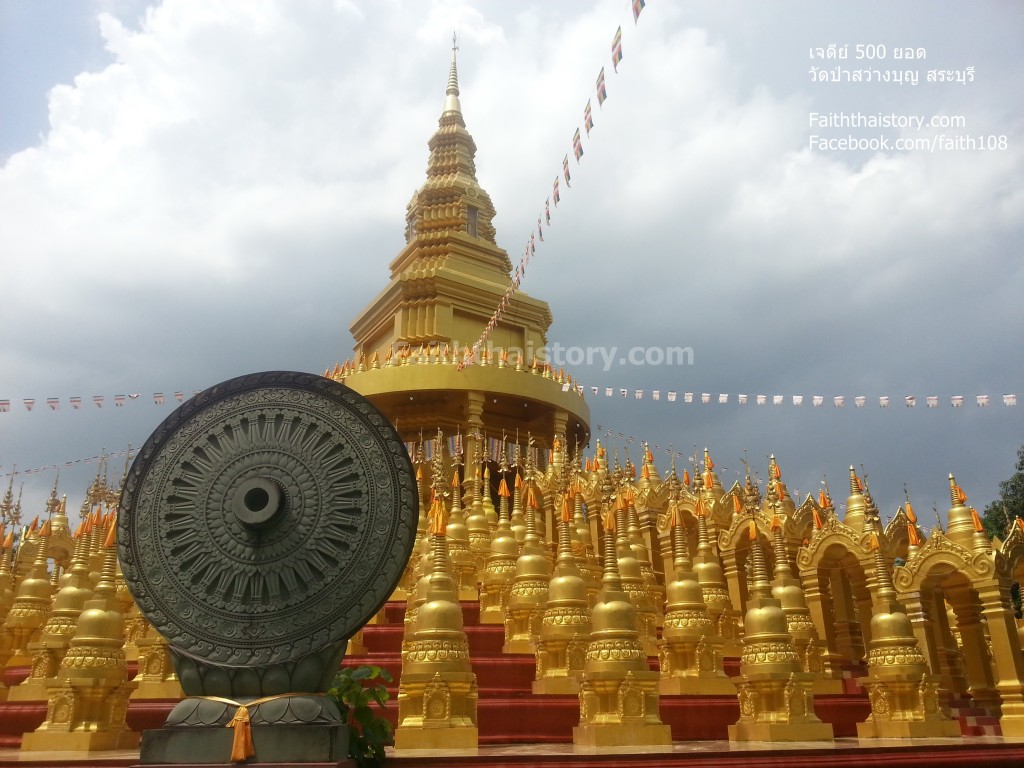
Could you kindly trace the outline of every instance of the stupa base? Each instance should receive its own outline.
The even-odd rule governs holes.
[[[618,724],[591,724],[576,726],[573,730],[573,742],[576,747],[629,747],[652,746],[667,746],[671,744],[671,731],[668,725],[660,724],[656,725],[650,724],[616,723]]]
[[[63,751],[86,752],[134,749],[138,747],[140,742],[139,734],[129,729],[85,732],[81,731],[38,731],[24,734],[20,748],[22,752],[38,752]]]
[[[453,726],[449,727],[397,728],[394,735],[394,751],[399,752],[405,750],[458,750],[477,749],[479,742],[478,728],[474,726]]]
[[[659,680],[658,689],[660,695],[703,696],[718,695],[735,695],[737,686],[726,676],[721,677],[664,677]]]
[[[834,736],[831,724],[820,722],[788,723],[780,723],[741,721],[733,725],[728,726],[729,741],[757,741],[770,742],[817,741],[834,742]]]
[[[961,729],[958,721],[947,719],[923,720],[899,720],[877,721],[870,718],[867,722],[857,723],[857,737],[862,739],[883,738],[904,738],[961,737]]]
[[[579,693],[580,687],[578,677],[566,675],[564,676],[547,676],[539,680],[534,680],[532,684],[532,693],[539,695],[575,695]]]
[[[813,682],[812,689],[815,696],[822,695],[841,695],[846,693],[845,685],[843,679],[833,678],[816,678]]]
[[[47,701],[48,697],[47,691],[44,680],[41,679],[37,680],[27,679],[21,683],[8,689],[6,689],[8,693],[6,700],[12,702],[41,701]]]

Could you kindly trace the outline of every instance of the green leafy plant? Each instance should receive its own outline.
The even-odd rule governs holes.
[[[360,768],[375,768],[384,764],[386,746],[393,743],[393,730],[390,722],[377,714],[370,704],[374,702],[383,710],[390,696],[385,684],[393,681],[391,675],[381,667],[369,665],[340,668],[327,694],[335,699],[350,731],[349,756],[355,759]]]

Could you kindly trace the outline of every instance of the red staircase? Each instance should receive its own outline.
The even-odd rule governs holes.
[[[481,750],[458,754],[413,753],[392,755],[387,762],[395,768],[561,768],[624,768],[642,763],[677,768],[744,766],[759,768],[865,768],[869,766],[976,766],[983,768],[1024,765],[1024,741],[983,738],[998,734],[997,718],[972,706],[970,700],[955,700],[952,707],[966,738],[912,742],[856,740],[856,723],[866,718],[870,708],[865,693],[855,682],[865,671],[855,666],[843,670],[847,693],[814,697],[818,717],[832,724],[837,739],[850,739],[833,745],[729,745],[726,728],[740,717],[735,696],[682,697],[661,696],[661,719],[671,727],[674,747],[648,754],[627,754],[621,749],[604,754],[574,750],[571,731],[580,719],[577,696],[534,696],[530,689],[536,671],[532,654],[503,655],[503,626],[478,624],[479,606],[463,603],[464,624],[479,688],[478,717]],[[405,603],[392,603],[380,614],[384,622],[367,626],[362,633],[367,653],[347,657],[345,664],[375,664],[388,670],[394,679],[386,715],[395,723]],[[36,729],[45,717],[45,702],[0,703],[0,748],[18,748],[22,732]],[[121,755],[98,755],[72,761],[53,756],[9,755],[0,755],[0,768],[86,768],[118,768],[135,764],[137,759]],[[159,727],[175,702],[169,701],[131,702],[127,722],[135,730]],[[27,675],[28,669],[8,669],[4,677],[9,686]],[[727,674],[738,675],[738,659],[726,659]]]
[[[993,715],[984,708],[978,707],[968,698],[955,698],[950,701],[950,710],[952,717],[960,722],[961,732],[964,736],[1001,736],[1002,733],[998,717]]]
[[[467,602],[462,604],[464,625],[470,648],[470,654],[479,689],[478,714],[479,740],[481,745],[528,743],[571,743],[573,729],[579,722],[579,702],[577,696],[540,696],[532,694],[531,686],[535,676],[534,656],[527,654],[503,654],[504,630],[501,625],[479,625],[479,605]],[[734,696],[709,696],[701,697],[661,696],[661,719],[671,727],[673,741],[727,740],[727,727],[739,719],[738,699]],[[400,652],[403,633],[404,603],[391,603],[382,614],[385,623],[368,625],[362,632],[367,654],[347,656],[345,664],[373,664],[387,669],[396,682],[389,687],[392,695],[387,714],[394,724],[397,718],[397,683],[401,667]],[[868,717],[869,707],[866,695],[860,691],[855,693],[815,697],[816,711],[822,720],[831,723],[836,737],[856,736],[856,723]],[[726,659],[727,674],[736,675],[739,671],[739,659]],[[657,669],[657,659],[651,659],[651,669]]]

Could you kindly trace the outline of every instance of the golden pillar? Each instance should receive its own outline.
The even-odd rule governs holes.
[[[708,528],[708,511],[706,503],[696,513],[698,533],[697,553],[694,559],[694,571],[699,581],[707,608],[715,629],[715,634],[723,638],[724,644],[721,652],[726,656],[740,656],[742,651],[739,628],[738,613],[734,608],[725,579],[722,567],[711,546]]]
[[[736,683],[740,706],[740,720],[728,728],[730,741],[833,741],[832,725],[820,721],[814,712],[813,677],[804,672],[788,631],[786,615],[778,599],[772,596],[764,557],[753,516],[759,501],[757,493],[748,475],[745,491],[745,506],[750,515],[751,562],[752,568],[750,591],[745,618],[740,680]]]
[[[23,735],[21,751],[94,751],[136,748],[139,742],[139,735],[129,730],[125,723],[129,695],[136,684],[125,680],[125,657],[123,647],[124,616],[120,609],[115,585],[116,555],[114,549],[114,524],[112,523],[102,551],[101,577],[92,597],[79,617],[74,637],[55,677],[47,681],[48,708],[45,721],[36,731]]]
[[[663,695],[732,695],[736,689],[726,676],[722,664],[722,639],[716,633],[705,603],[700,584],[693,571],[679,503],[679,483],[674,468],[665,484],[669,495],[665,526],[667,530],[665,538],[671,545],[668,551],[672,553],[673,578],[666,587],[666,603],[659,659],[660,676],[659,691]],[[703,513],[704,499],[698,498],[697,504]]]
[[[858,681],[868,692],[872,710],[866,721],[857,725],[858,737],[863,738],[951,737],[960,735],[960,724],[951,719],[939,699],[940,676],[930,673],[913,631],[909,617],[897,601],[891,573],[883,557],[878,534],[882,528],[874,515],[876,531],[871,534],[874,553],[874,578],[877,598],[871,620],[871,638],[868,655],[868,676]],[[869,508],[869,514],[876,511]]]
[[[580,687],[580,725],[573,730],[573,744],[584,747],[665,746],[671,743],[670,728],[661,722],[659,711],[658,674],[649,670],[645,653],[637,628],[637,613],[624,591],[618,572],[619,559],[616,550],[616,529],[626,523],[624,505],[618,505],[613,515],[612,484],[606,477],[601,488],[604,526],[604,572],[600,598],[592,613],[592,632],[586,655],[585,668]]]
[[[572,550],[570,528],[574,525],[568,483],[560,482],[563,487],[559,496],[561,512],[557,526],[558,538],[557,560],[548,589],[548,597],[541,614],[539,632],[536,639],[536,677],[531,688],[534,694],[571,694],[579,692],[579,678],[583,672],[587,645],[590,639],[591,621],[586,582],[582,577]],[[561,450],[556,437],[555,451]]]
[[[70,569],[61,580],[61,586],[53,601],[53,608],[42,630],[38,641],[29,644],[29,650],[33,656],[30,674],[24,681],[10,690],[9,701],[25,701],[44,700],[47,695],[46,681],[56,676],[60,665],[76,632],[76,624],[87,602],[94,595],[88,580],[88,569],[85,562],[86,539],[81,535],[76,538]]]
[[[463,513],[461,491],[457,469],[452,481],[452,508],[446,532],[447,543],[453,576],[457,584],[459,600],[474,601],[478,599],[476,558],[470,547],[469,533]]]
[[[982,605],[982,613],[987,623],[992,644],[992,652],[998,677],[996,685],[1001,701],[1000,727],[1003,737],[1024,737],[1024,657],[1016,630],[1009,595],[1009,583],[990,580],[987,584],[976,585]]]
[[[480,624],[503,624],[506,610],[506,596],[511,580],[515,575],[519,549],[511,528],[509,502],[511,495],[506,478],[509,468],[503,451],[500,464],[499,505],[497,526],[490,542],[489,553],[482,577],[480,595]]]
[[[5,621],[3,635],[0,639],[0,646],[6,645],[11,654],[7,661],[7,666],[17,666],[30,664],[33,658],[28,646],[37,640],[51,610],[53,587],[47,567],[47,552],[50,533],[50,525],[48,520],[40,529],[30,572],[17,586],[16,594]]]
[[[775,559],[772,587],[772,596],[779,600],[787,619],[787,627],[804,672],[814,676],[814,692],[818,694],[840,694],[844,691],[842,679],[832,677],[822,642],[815,627],[800,580],[793,574],[784,534],[785,524],[791,520],[795,507],[781,481],[781,473],[773,455],[769,467],[771,478],[766,492],[765,511],[771,514],[772,543]]]
[[[0,703],[7,700],[9,690],[3,681],[3,671],[13,651],[10,645],[10,639],[3,630],[5,619],[13,603],[14,597],[12,565],[14,551],[13,547],[14,537],[12,530],[4,539],[0,548]]]
[[[522,548],[516,564],[516,572],[511,584],[505,618],[505,642],[503,648],[503,653],[534,653],[533,641],[535,617],[542,610],[547,598],[552,569],[537,531],[538,506],[531,458],[527,456],[526,478],[523,488],[526,499],[526,533]]]
[[[472,749],[478,745],[477,712],[478,689],[475,676],[470,665],[469,650],[456,586],[448,570],[447,544],[444,505],[441,492],[443,472],[439,461],[435,459],[434,492],[430,510],[431,570],[427,577],[426,599],[416,614],[415,625],[403,649],[403,666],[398,695],[398,726],[395,732],[395,751],[414,749]]]

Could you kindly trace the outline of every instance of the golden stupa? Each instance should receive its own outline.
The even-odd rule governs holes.
[[[1024,737],[1024,655],[1010,597],[1011,584],[1024,581],[1024,520],[1010,521],[1003,539],[989,540],[952,475],[947,529],[921,530],[908,501],[884,528],[862,479],[850,468],[850,492],[841,516],[828,493],[793,500],[772,457],[763,499],[754,481],[723,488],[706,449],[702,469],[660,468],[646,446],[639,470],[597,442],[589,456],[590,414],[580,386],[541,359],[552,317],[547,304],[520,291],[491,334],[494,347],[472,347],[510,284],[511,261],[496,242],[493,204],[476,177],[475,144],[464,123],[454,50],[438,128],[430,139],[426,179],[410,200],[406,214],[406,245],[390,264],[389,284],[351,323],[355,356],[324,372],[367,397],[397,426],[417,466],[422,509],[413,556],[388,607],[352,646],[353,652],[369,648],[372,631],[386,632],[405,619],[396,710],[399,749],[474,748],[487,733],[477,664],[486,656],[491,669],[533,666],[532,695],[541,707],[572,707],[575,722],[548,736],[588,750],[611,746],[664,749],[678,729],[696,738],[831,741],[833,726],[818,719],[817,699],[826,695],[870,705],[870,719],[846,730],[864,738],[975,735],[982,719],[995,735]],[[43,525],[24,525],[10,485],[0,505],[0,664],[10,680],[30,680],[17,696],[0,680],[0,732],[13,699],[37,697],[50,714],[23,744],[34,752],[73,744],[86,751],[133,743],[124,726],[136,657],[147,705],[180,695],[161,642],[122,598],[98,508],[116,501],[118,488],[99,476],[83,496],[84,530],[72,537],[62,504],[48,505]],[[94,674],[65,681],[67,668],[89,654],[109,662]],[[735,709],[703,707],[712,700]]]

